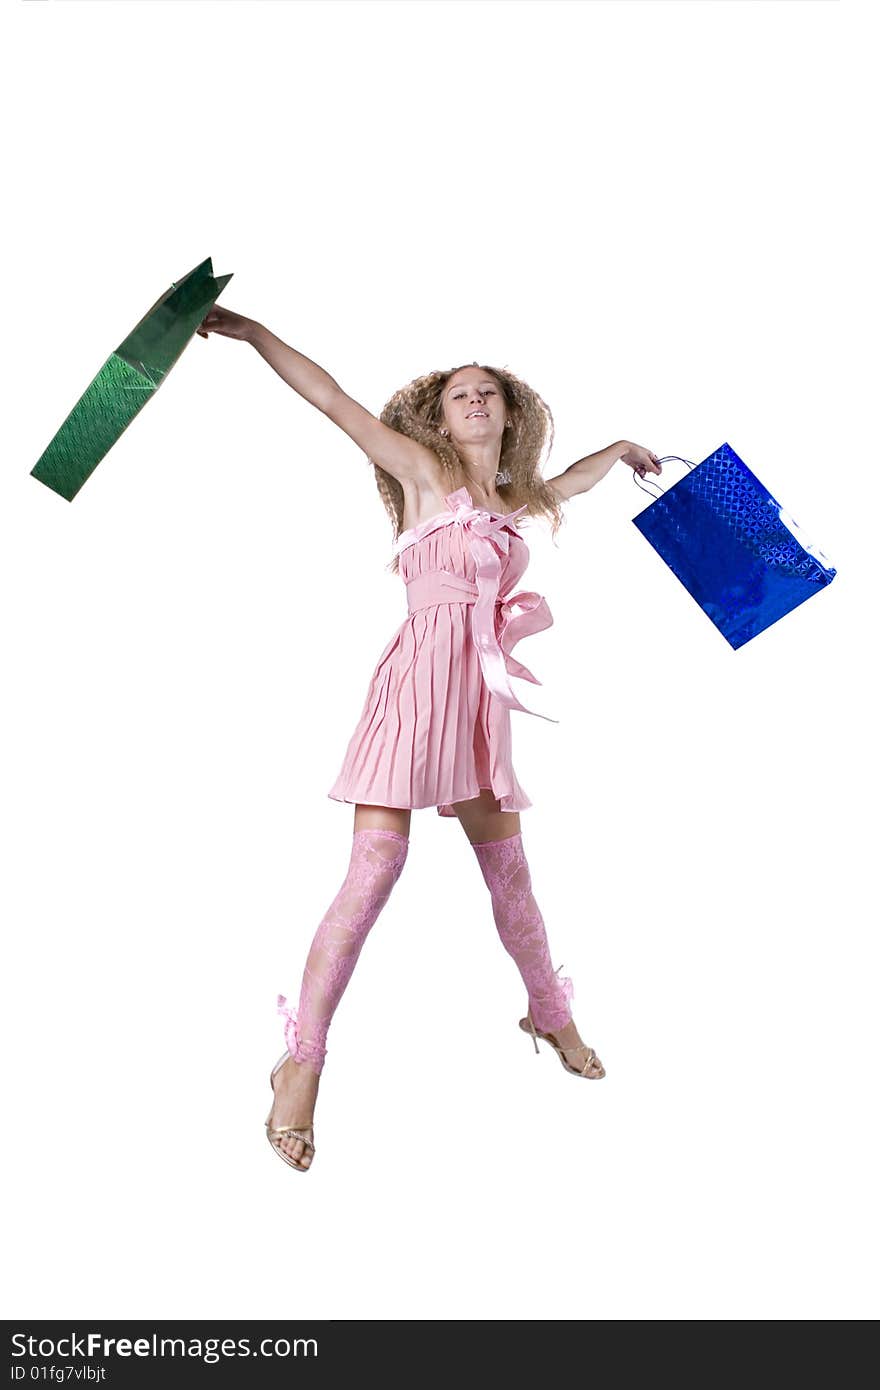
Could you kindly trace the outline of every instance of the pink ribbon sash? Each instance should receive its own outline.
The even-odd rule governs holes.
[[[508,678],[513,675],[538,685],[542,684],[531,671],[511,655],[513,649],[523,637],[550,627],[554,620],[544,597],[534,591],[500,592],[501,560],[509,549],[509,535],[504,528],[527,509],[527,504],[507,514],[498,515],[475,508],[464,487],[446,497],[453,513],[429,519],[405,534],[410,544],[442,525],[458,522],[468,530],[476,566],[476,583],[445,569],[421,573],[406,584],[409,614],[440,603],[473,602],[472,628],[483,675],[489,688],[503,705],[556,723],[560,721],[524,706],[515,695]]]

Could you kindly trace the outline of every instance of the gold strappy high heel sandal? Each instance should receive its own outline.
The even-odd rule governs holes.
[[[538,1042],[539,1038],[545,1041],[554,1049],[565,1069],[572,1074],[587,1079],[602,1079],[606,1074],[604,1067],[593,1048],[583,1044],[576,1048],[562,1048],[553,1034],[536,1029],[529,1009],[527,1017],[519,1021],[520,1028],[532,1035],[536,1053],[539,1053]],[[584,1065],[581,1069],[571,1065],[565,1054],[582,1051],[586,1054]],[[599,1068],[591,1072],[591,1068]]]
[[[299,1172],[307,1172],[312,1165],[315,1152],[313,1125],[300,1128],[289,1126],[269,1129],[274,1103],[265,1123],[268,1138],[273,1150],[290,1166]],[[301,1140],[311,1152],[310,1162],[306,1165],[298,1162],[279,1148],[276,1142],[290,1136]],[[273,1068],[270,1075],[270,1083],[274,1096],[274,1076],[291,1054],[286,1049]]]

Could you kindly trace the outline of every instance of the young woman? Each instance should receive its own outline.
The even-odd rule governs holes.
[[[561,503],[595,485],[619,459],[642,474],[662,471],[654,453],[623,440],[581,460],[547,483],[537,469],[552,414],[536,392],[506,370],[477,365],[429,373],[395,394],[378,419],[349,397],[326,371],[254,321],[215,305],[198,329],[249,342],[292,388],[336,423],[363,449],[374,467],[378,490],[394,524],[393,570],[405,580],[409,614],[377,660],[359,720],[329,797],[355,805],[349,870],[314,937],[306,962],[297,1011],[279,995],[278,1010],[285,1018],[285,1052],[272,1071],[273,1105],[265,1125],[271,1145],[292,1168],[306,1172],[315,1154],[313,1116],[330,1023],[365,940],[401,873],[408,854],[411,810],[435,806],[440,815],[459,817],[488,887],[496,929],[527,987],[528,1010],[519,1027],[552,1046],[568,1071],[590,1080],[606,1075],[597,1054],[581,1040],[569,1008],[573,982],[555,972],[522,841],[519,812],[532,805],[513,773],[509,710],[529,712],[510,687],[510,674],[539,683],[510,653],[518,640],[553,623],[545,599],[529,591],[512,592],[528,563],[528,549],[515,523],[522,514],[551,516],[554,537],[561,523]]]

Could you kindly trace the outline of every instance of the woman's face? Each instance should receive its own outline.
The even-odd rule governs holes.
[[[498,382],[475,367],[462,369],[451,377],[444,388],[442,400],[444,423],[454,439],[464,442],[487,443],[502,437],[505,425],[506,407]]]

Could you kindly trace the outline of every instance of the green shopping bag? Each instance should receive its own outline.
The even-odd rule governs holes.
[[[232,275],[214,278],[210,256],[167,290],[108,359],[61,426],[30,474],[70,502],[143,405],[161,384]]]

